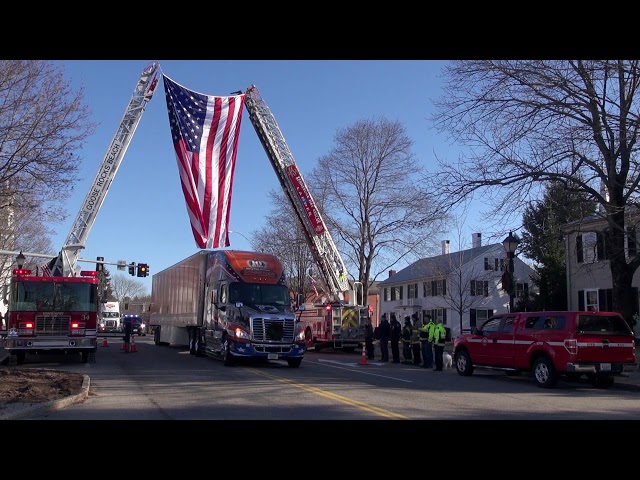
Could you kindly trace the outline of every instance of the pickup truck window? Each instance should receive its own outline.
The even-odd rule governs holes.
[[[533,316],[526,319],[525,328],[529,329],[538,330],[560,330],[564,329],[566,322],[566,318],[563,316],[546,316]]]
[[[578,333],[581,334],[587,333],[592,334],[613,334],[624,335],[631,334],[631,331],[628,325],[621,316],[605,316],[579,315],[578,320]]]
[[[499,328],[502,317],[497,317],[499,318],[493,318],[487,321],[482,327],[482,334],[486,334],[495,333],[499,331]]]
[[[504,333],[509,333],[513,332],[513,325],[515,318],[516,317],[506,317],[502,329],[503,334]]]

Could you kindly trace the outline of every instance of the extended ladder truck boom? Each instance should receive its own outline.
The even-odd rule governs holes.
[[[286,142],[273,115],[254,84],[245,93],[245,105],[255,130],[264,148],[285,193],[294,209],[301,224],[308,244],[320,271],[322,281],[326,292],[334,302],[344,300],[344,293],[350,289],[346,274],[346,268],[341,256],[319,212]]]
[[[361,347],[364,342],[364,326],[369,315],[369,309],[360,304],[359,298],[364,304],[362,282],[354,282],[354,290],[350,289],[345,264],[328,230],[279,127],[272,113],[253,84],[245,93],[245,104],[252,124],[264,148],[282,187],[299,220],[307,242],[320,272],[320,279],[323,287],[329,298],[328,302],[312,306],[320,308],[314,317],[312,311],[301,312],[300,321],[304,323],[307,347],[313,346],[317,351],[326,346],[352,351],[355,347]],[[344,294],[348,292],[348,300]]]
[[[85,248],[86,242],[97,215],[102,205],[138,125],[147,104],[151,99],[157,85],[159,64],[153,61],[143,71],[136,85],[135,89],[114,136],[69,233],[65,243],[60,252],[51,271],[53,276],[73,276],[80,251]]]

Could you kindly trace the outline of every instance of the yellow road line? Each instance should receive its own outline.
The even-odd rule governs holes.
[[[250,369],[255,373],[264,376],[317,395],[349,405],[365,411],[382,417],[396,419],[402,419],[406,420],[410,418],[363,402],[355,400],[318,388],[296,382],[269,374],[257,369]]]

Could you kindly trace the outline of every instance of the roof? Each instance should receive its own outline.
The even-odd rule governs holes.
[[[413,280],[424,278],[447,276],[462,266],[481,256],[483,256],[499,247],[500,250],[504,250],[502,244],[487,245],[427,258],[420,259],[386,279],[378,283],[378,287],[382,287],[402,283],[406,283]]]

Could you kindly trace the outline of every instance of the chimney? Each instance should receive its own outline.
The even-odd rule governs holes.
[[[442,248],[442,253],[443,255],[450,254],[450,240],[444,240],[441,242]]]
[[[388,275],[389,273],[389,277],[390,277],[396,274],[396,270],[389,270]]]
[[[472,236],[472,248],[477,248],[481,246],[482,245],[481,238],[481,233],[473,233]]]

